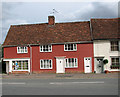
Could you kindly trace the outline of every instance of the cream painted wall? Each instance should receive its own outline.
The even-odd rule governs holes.
[[[115,70],[111,69],[110,70],[111,60],[112,55],[113,56],[117,57],[115,56],[120,56],[120,51],[111,51],[110,42],[109,40],[96,40],[92,43],[94,43],[94,57],[104,57],[104,59],[108,59],[108,65],[107,63],[104,67],[104,70],[114,71],[118,71],[118,69],[113,69]],[[120,40],[119,43],[120,45]],[[95,67],[96,67],[96,66],[95,65]],[[95,69],[96,71],[96,68]]]

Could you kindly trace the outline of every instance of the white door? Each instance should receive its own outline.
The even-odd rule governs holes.
[[[65,73],[65,70],[64,59],[62,59],[58,58],[57,60],[56,58],[56,73]]]
[[[91,73],[92,71],[92,66],[91,57],[85,57],[84,60],[84,72],[87,73]]]

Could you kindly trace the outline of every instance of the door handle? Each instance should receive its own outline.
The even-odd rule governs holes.
[[[85,66],[88,67],[90,66]]]

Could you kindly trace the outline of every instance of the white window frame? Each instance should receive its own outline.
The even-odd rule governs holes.
[[[118,58],[119,62],[117,63],[120,64],[120,57],[115,57],[111,57],[111,65],[114,64],[115,63],[116,65],[117,61],[116,63],[116,58]],[[112,62],[112,58],[115,58],[115,62],[113,63]]]
[[[52,52],[52,45],[40,45],[40,52]],[[43,46],[48,46],[48,51],[43,51]],[[51,50],[49,50],[49,46],[51,46]],[[41,49],[41,47],[42,47],[42,48]]]
[[[68,65],[68,60],[73,58],[65,58],[65,68],[73,68],[78,68],[78,59],[79,58],[74,58],[74,67],[72,67],[72,65],[71,63],[71,67],[69,66],[70,65],[66,66],[66,61],[67,59],[67,63]],[[77,66],[75,66],[75,59],[77,60]]]
[[[53,67],[52,59],[40,59],[40,69],[52,69]],[[44,60],[51,60],[51,68],[42,68],[41,66],[41,62],[42,60],[44,64]],[[49,63],[49,65],[50,65],[50,64]]]
[[[77,44],[75,43],[69,43],[65,44],[64,45],[64,51],[77,51]],[[76,45],[76,49],[70,50],[68,50],[68,44],[73,44]],[[67,50],[65,49],[65,45],[67,45]],[[74,49],[74,46],[73,47]]]
[[[110,41],[110,48],[112,52],[120,51],[120,41]],[[111,46],[112,48],[111,42],[118,42],[118,45],[113,45],[114,49],[116,47],[118,47],[118,50],[112,50]]]
[[[20,46],[18,47],[17,48],[17,53],[23,53],[28,53],[28,47],[26,46]],[[24,47],[23,52],[22,51],[21,47],[23,47],[23,49]],[[27,51],[25,50],[27,49]],[[19,49],[19,50],[18,51],[18,49]],[[26,47],[26,49],[25,48]]]

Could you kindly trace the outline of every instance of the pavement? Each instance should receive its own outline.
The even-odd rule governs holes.
[[[34,79],[38,78],[39,80],[39,78],[44,79],[60,79],[58,78],[67,79],[98,79],[109,78],[113,79],[111,78],[120,78],[119,74],[120,76],[120,73],[112,73],[104,74],[106,73],[96,74],[93,73],[89,74],[85,74],[81,73],[83,74],[2,74],[0,75],[3,79],[7,79],[16,78],[14,79],[18,78],[16,79],[20,78],[18,79],[23,78]]]

